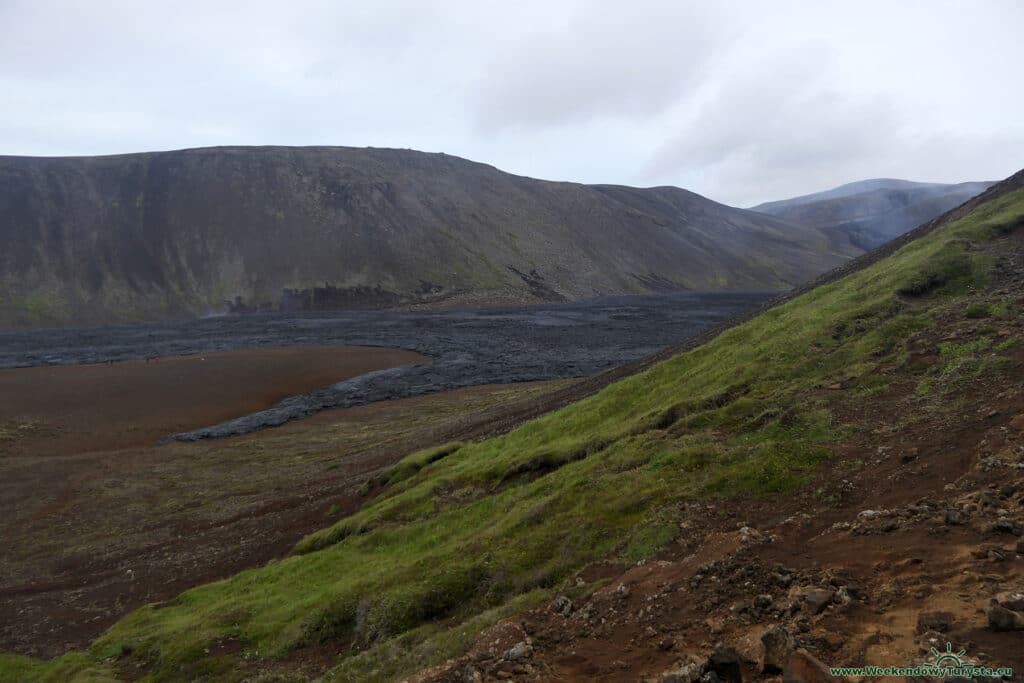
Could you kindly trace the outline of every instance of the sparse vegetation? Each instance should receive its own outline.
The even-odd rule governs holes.
[[[42,424],[37,420],[29,418],[23,418],[0,423],[0,442],[17,440],[38,432],[42,429]]]

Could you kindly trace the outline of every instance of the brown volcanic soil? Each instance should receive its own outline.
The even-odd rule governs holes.
[[[311,346],[303,347],[251,349],[167,358],[151,361],[125,361],[109,364],[0,369],[0,427],[20,427],[18,438],[0,439],[0,456],[68,455],[92,451],[147,445],[171,434],[204,426],[264,409],[289,396],[300,394],[374,370],[430,361],[427,357],[406,350],[364,347]]]
[[[222,578],[285,554],[300,538],[357,509],[367,494],[364,484],[375,473],[414,450],[490,428],[494,410],[565,385],[566,381],[475,387],[423,397],[324,412],[310,419],[236,438],[192,443],[151,444],[161,419],[150,420],[148,431],[94,428],[76,453],[74,434],[26,422],[0,424],[0,499],[3,503],[0,530],[5,545],[0,558],[0,651],[50,657],[89,643],[118,618],[142,604],[164,600],[198,584]],[[75,384],[87,376],[125,369],[141,387],[140,374],[192,375],[196,384],[204,379],[202,360],[186,373],[141,365],[60,368]],[[385,350],[356,349],[350,367],[373,358],[417,360]],[[175,403],[179,419],[190,410],[184,391]],[[159,405],[158,383],[150,382],[150,400]],[[136,445],[123,448],[100,446],[133,440]],[[231,377],[230,361],[217,376]],[[32,442],[31,454],[26,455],[21,439]]]

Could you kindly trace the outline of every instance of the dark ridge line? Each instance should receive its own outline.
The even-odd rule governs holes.
[[[462,438],[485,438],[505,433],[525,422],[594,395],[612,383],[644,371],[675,356],[691,351],[710,342],[728,330],[746,323],[773,308],[786,304],[815,289],[833,283],[862,270],[886,258],[908,244],[929,234],[949,222],[959,220],[979,206],[1024,186],[1024,170],[1021,170],[960,205],[884,244],[851,260],[744,313],[716,325],[676,345],[576,382],[568,387],[528,401],[527,405],[506,407],[502,415],[495,415],[489,426],[479,426],[463,434]]]

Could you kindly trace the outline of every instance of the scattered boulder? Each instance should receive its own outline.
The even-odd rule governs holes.
[[[940,633],[946,633],[951,629],[954,617],[950,612],[937,611],[931,612],[923,612],[919,614],[917,622],[917,633],[924,633],[930,631],[936,631]]]
[[[763,534],[754,528],[748,526],[744,526],[739,529],[739,534],[741,543],[746,544],[751,544],[758,543],[764,540]]]
[[[716,674],[718,679],[726,683],[742,683],[742,675],[741,664],[739,655],[735,649],[720,643],[714,649],[708,660],[707,666],[708,672]]]
[[[831,675],[828,667],[804,649],[800,649],[793,654],[783,672],[783,683],[839,683],[840,679]]]
[[[965,517],[963,512],[955,509],[948,509],[945,514],[945,525],[961,525],[965,523]]]
[[[811,588],[801,593],[801,600],[811,614],[820,614],[832,601],[835,595],[834,591],[830,589],[818,588]]]
[[[793,582],[794,578],[791,573],[776,572],[772,574],[772,579],[779,585],[784,588],[788,588]]]
[[[1024,527],[1013,520],[1006,517],[1002,517],[988,525],[986,530],[993,533],[1006,533],[1021,536],[1024,532]]]
[[[510,661],[523,661],[531,657],[533,653],[532,645],[526,641],[520,641],[504,653],[504,659]]]
[[[690,655],[662,674],[655,680],[661,683],[696,683],[701,680],[704,670],[704,662],[697,660],[694,656]]]
[[[991,629],[995,631],[1011,631],[1024,630],[1024,614],[1008,609],[998,604],[994,604],[988,608],[988,623]]]
[[[795,641],[791,633],[784,626],[776,625],[767,630],[762,636],[763,652],[761,667],[762,672],[768,674],[774,674],[782,672],[795,650]]]
[[[1009,610],[1019,612],[1024,612],[1024,592],[1020,591],[1009,591],[998,594],[995,598],[999,605]]]
[[[552,612],[566,617],[570,616],[574,609],[571,599],[564,595],[558,595],[551,604],[550,608]]]

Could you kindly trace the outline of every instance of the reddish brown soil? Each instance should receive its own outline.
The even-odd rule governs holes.
[[[146,445],[171,434],[216,423],[266,408],[282,399],[378,369],[430,361],[426,357],[410,351],[367,347],[309,347],[254,349],[165,358],[154,361],[126,361],[108,365],[56,366],[0,370],[0,425],[17,420],[32,420],[45,436],[45,455],[62,455]],[[41,444],[26,433],[25,437],[0,444],[0,455],[34,455]]]
[[[163,601],[190,587],[227,576],[284,554],[302,537],[357,509],[366,497],[365,484],[372,475],[412,451],[490,429],[495,409],[566,384],[558,382],[509,386],[475,387],[436,395],[324,412],[311,419],[236,438],[188,444],[151,445],[68,455],[49,455],[45,432],[32,435],[41,451],[33,456],[0,456],[0,496],[4,510],[0,530],[5,546],[0,556],[0,651],[50,657],[76,647],[84,647],[121,616],[144,603]]]

